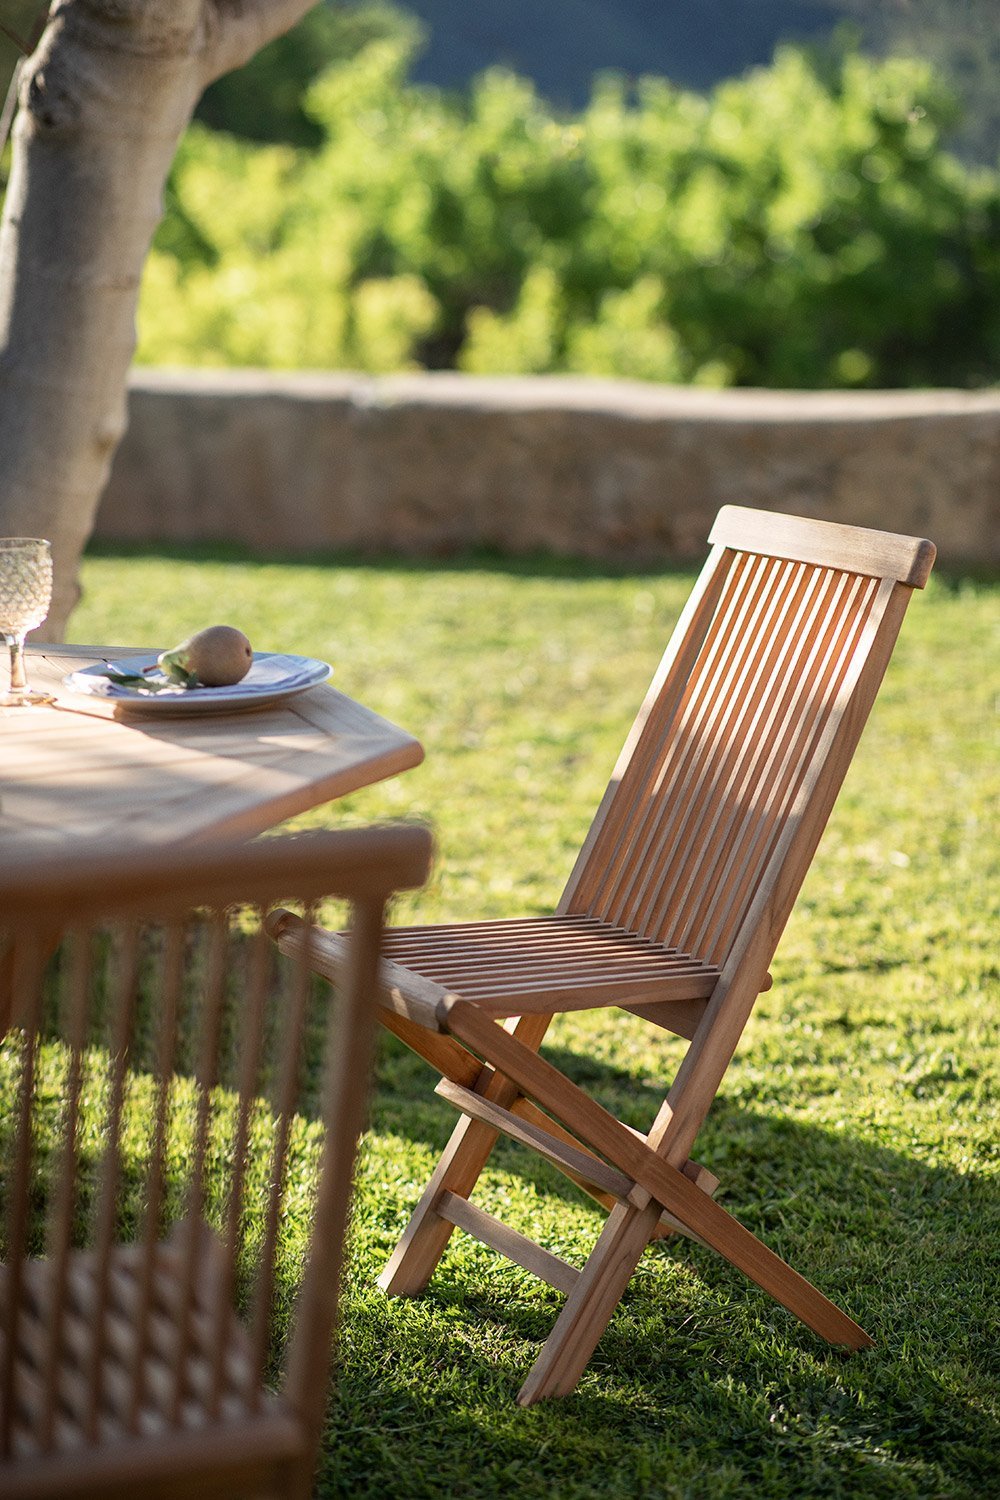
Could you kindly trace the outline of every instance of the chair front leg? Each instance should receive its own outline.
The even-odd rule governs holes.
[[[434,1172],[378,1282],[387,1295],[416,1295],[426,1287],[442,1256],[455,1226],[436,1212],[436,1205],[444,1191],[466,1199],[470,1196],[499,1136],[499,1131],[467,1117],[458,1122]],[[521,1017],[512,1033],[526,1047],[534,1051],[539,1047],[551,1018],[547,1016]],[[519,1088],[501,1073],[495,1072],[483,1090],[486,1097],[506,1108],[519,1097]],[[420,1052],[420,1046],[405,1035],[404,1039]]]
[[[470,1196],[498,1137],[498,1132],[468,1118],[462,1118],[458,1122],[433,1174],[377,1283],[388,1296],[413,1296],[424,1290],[433,1274],[453,1232],[454,1225],[434,1211],[442,1193],[448,1191],[466,1199]]]

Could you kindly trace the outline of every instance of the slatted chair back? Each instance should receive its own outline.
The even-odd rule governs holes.
[[[892,649],[911,589],[924,586],[935,552],[928,542],[727,506],[719,513],[710,538],[714,548],[646,697],[563,898],[562,911],[586,914],[722,969],[735,955],[742,956],[759,930],[760,914],[788,869],[793,841],[802,845],[794,870],[803,872],[828,815]],[[771,923],[771,953],[781,934]],[[785,890],[781,904],[786,917],[792,903]]]
[[[112,854],[0,872],[0,907],[10,1027],[0,1047],[0,1158],[4,1203],[0,1276],[0,1490],[5,1494],[252,1493],[308,1494],[326,1398],[326,1379],[356,1141],[363,1122],[383,907],[391,892],[424,879],[429,842],[421,829],[382,829],[126,856]],[[306,962],[282,959],[264,925],[275,902],[292,900],[311,928],[319,901],[330,895],[352,903],[351,963],[335,1004],[312,983]]]

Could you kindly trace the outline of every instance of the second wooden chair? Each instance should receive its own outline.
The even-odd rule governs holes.
[[[382,972],[381,1021],[444,1075],[438,1091],[463,1115],[381,1280],[388,1293],[413,1294],[425,1287],[456,1225],[567,1293],[566,1304],[519,1394],[523,1404],[573,1389],[649,1241],[678,1228],[712,1247],[828,1341],[856,1349],[871,1341],[861,1328],[712,1199],[718,1183],[690,1154],[759,993],[770,984],[768,967],[873,703],[912,592],[928,580],[935,548],[923,540],[727,506],[712,530],[713,550],[662,660],[557,910],[552,916],[395,930],[388,936]],[[554,1012],[619,1006],[690,1041],[685,1057],[646,1136],[625,1127],[537,1052]],[[499,1132],[541,1153],[610,1210],[605,1227],[583,1269],[572,1266],[469,1201]],[[313,963],[335,977],[343,958],[342,938],[332,933],[316,941]],[[298,931],[289,923],[279,940],[296,952]]]
[[[422,882],[430,854],[427,834],[414,828],[366,830],[131,854],[113,851],[0,871],[0,971],[9,987],[9,1031],[0,1044],[0,1171],[6,1208],[0,1263],[0,1491],[6,1498],[210,1495],[309,1496],[325,1408],[330,1349],[357,1137],[364,1122],[383,905],[394,890]],[[327,895],[346,899],[354,912],[343,983],[335,1005],[308,972],[315,903]],[[276,953],[263,922],[278,899],[300,902],[300,959],[292,964]]]

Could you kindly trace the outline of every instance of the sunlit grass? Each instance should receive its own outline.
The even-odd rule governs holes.
[[[845,1361],[704,1250],[670,1241],[648,1253],[575,1396],[525,1414],[512,1399],[562,1299],[457,1233],[426,1296],[388,1302],[373,1284],[453,1123],[425,1068],[394,1043],[384,1045],[361,1181],[336,1395],[319,1488],[326,1496],[493,1496],[511,1488],[528,1497],[982,1497],[993,1487],[1000,1440],[1000,1187],[996,711],[1000,589],[984,582],[937,578],[912,604],[887,680],[759,1005],[694,1154],[721,1177],[726,1205],[874,1333],[876,1349]],[[432,822],[439,846],[432,884],[401,910],[426,920],[543,911],[555,902],[691,580],[689,573],[610,574],[566,564],[253,564],[219,553],[88,557],[73,639],[164,646],[217,619],[242,626],[257,647],[295,650],[333,661],[337,685],[417,734],[428,752],[424,766],[299,820],[334,824],[404,816]],[[648,1124],[679,1046],[615,1014],[564,1018],[550,1034],[561,1061],[629,1123]],[[601,1220],[570,1187],[513,1147],[498,1148],[479,1200],[579,1264]]]

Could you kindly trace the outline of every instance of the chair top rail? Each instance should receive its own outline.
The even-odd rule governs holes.
[[[936,556],[935,544],[926,539],[831,522],[729,505],[719,511],[709,537],[710,542],[737,550],[894,580],[910,587],[925,587]]]
[[[48,911],[60,922],[88,917],[105,910],[140,915],[148,911],[166,915],[167,910],[241,902],[269,903],[295,893],[300,899],[384,897],[397,890],[416,887],[425,881],[432,851],[429,831],[413,825],[289,835],[250,842],[229,839],[200,847],[196,867],[192,868],[191,850],[181,845],[133,850],[109,842],[93,846],[85,855],[47,856],[0,865],[0,908],[7,922],[19,916]]]

